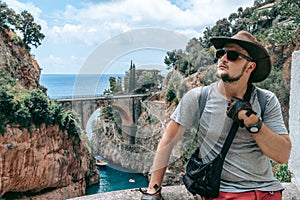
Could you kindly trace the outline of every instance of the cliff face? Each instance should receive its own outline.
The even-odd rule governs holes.
[[[4,71],[8,75],[16,79],[26,89],[33,89],[39,87],[39,81],[41,70],[38,64],[28,51],[27,52],[23,46],[17,45],[13,38],[17,38],[15,34],[11,32],[4,32],[5,33],[0,33],[0,69]]]
[[[171,106],[166,110],[164,101],[146,101],[142,103],[142,110],[144,110],[137,121],[137,129],[135,137],[135,143],[131,144],[126,136],[126,131],[123,127],[120,135],[116,124],[99,118],[94,124],[95,128],[91,140],[91,145],[94,155],[99,155],[114,163],[119,165],[131,171],[148,175],[151,171],[154,157],[157,147],[159,141],[168,121],[170,111],[167,110],[175,108]],[[183,167],[182,156],[183,154],[189,145],[193,138],[189,138],[175,146],[171,156],[167,171],[164,178],[164,185],[180,184],[181,174]]]
[[[4,133],[0,135],[0,197],[11,199],[25,198],[30,197],[30,199],[64,199],[84,195],[87,186],[97,183],[99,180],[99,174],[95,165],[95,161],[88,148],[78,134],[69,134],[65,131],[60,130],[59,125],[52,125],[47,127],[43,124],[38,127],[34,127],[30,132],[26,129],[21,129],[17,126],[12,126],[8,124]],[[1,30],[0,35],[0,74],[1,78],[12,77],[18,82],[22,90],[31,90],[39,88],[43,88],[39,83],[41,69],[36,61],[26,49],[15,42],[16,37],[14,33]],[[0,98],[0,103],[6,100]]]
[[[85,194],[86,186],[98,181],[98,173],[94,166],[94,160],[81,140],[78,136],[70,136],[65,132],[60,131],[59,126],[46,127],[43,125],[31,132],[14,127],[8,128],[6,133],[0,136],[0,170],[1,174],[0,189],[0,196],[15,197],[20,198],[25,194],[29,196],[34,195],[38,193],[44,197],[51,197],[56,196],[57,199],[62,199],[72,197],[80,196]]]

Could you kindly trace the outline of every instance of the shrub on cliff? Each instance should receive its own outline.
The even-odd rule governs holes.
[[[69,135],[80,135],[80,127],[77,122],[77,117],[75,113],[71,111],[64,111],[58,103],[51,100],[39,89],[31,90],[27,90],[23,89],[18,85],[14,79],[8,76],[1,75],[0,79],[0,133],[3,134],[5,133],[7,125],[17,126],[22,129],[22,128],[26,128],[30,130],[33,128],[33,125],[39,126],[42,124],[46,124],[47,126],[54,125],[58,125],[62,130],[67,131]]]

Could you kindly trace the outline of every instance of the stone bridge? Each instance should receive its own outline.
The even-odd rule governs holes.
[[[89,97],[77,97],[60,99],[56,99],[56,101],[61,103],[62,107],[66,110],[72,110],[79,114],[79,122],[83,130],[85,130],[88,121],[92,114],[99,108],[104,106],[111,105],[119,114],[122,122],[121,126],[123,131],[127,132],[131,139],[131,143],[134,143],[133,139],[135,135],[136,129],[136,122],[141,112],[141,103],[145,98],[149,96],[149,94],[134,94],[130,95],[116,95],[118,96],[109,95]]]

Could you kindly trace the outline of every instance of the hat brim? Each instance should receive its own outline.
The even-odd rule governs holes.
[[[256,67],[254,71],[251,73],[249,81],[254,82],[260,82],[266,79],[270,73],[272,67],[270,57],[268,53],[264,47],[259,44],[254,44],[256,43],[236,39],[228,37],[212,37],[210,40],[216,49],[220,49],[224,47],[227,44],[232,43],[236,44],[240,46],[247,51],[251,58],[253,58],[255,63],[256,63]]]

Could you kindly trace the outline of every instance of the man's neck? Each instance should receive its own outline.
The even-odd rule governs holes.
[[[238,81],[236,82],[229,83],[221,80],[218,83],[218,89],[221,95],[228,100],[229,100],[234,96],[239,98],[243,98],[244,94],[246,93],[247,87],[247,83]]]

